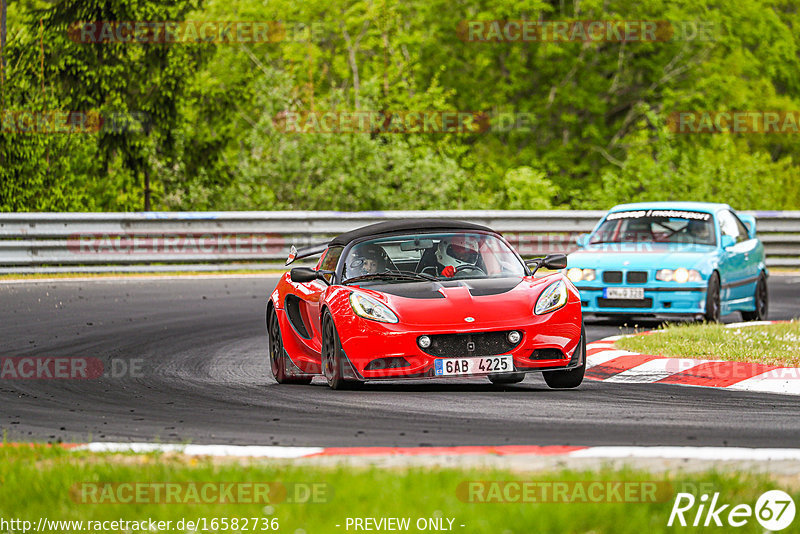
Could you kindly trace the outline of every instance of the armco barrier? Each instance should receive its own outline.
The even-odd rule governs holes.
[[[556,251],[574,251],[576,234],[590,231],[604,213],[600,211],[474,211],[311,212],[292,211],[274,212],[157,212],[133,213],[0,213],[0,273],[57,272],[212,270],[281,268],[292,244],[299,247],[323,242],[332,236],[364,225],[384,220],[439,218],[465,220],[487,225],[502,232],[525,257]],[[757,216],[759,236],[766,246],[769,267],[800,267],[800,212],[746,212]]]

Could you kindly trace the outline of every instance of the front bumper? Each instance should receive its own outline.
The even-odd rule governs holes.
[[[372,380],[406,378],[449,378],[482,376],[481,375],[435,376],[434,361],[438,358],[454,358],[480,356],[491,357],[487,354],[465,352],[446,356],[430,354],[419,347],[417,341],[420,335],[458,334],[464,335],[516,330],[522,333],[522,340],[511,350],[490,356],[512,355],[514,368],[505,372],[534,372],[575,368],[582,363],[577,353],[581,336],[581,315],[578,305],[574,303],[552,313],[542,316],[532,316],[526,324],[494,324],[490,326],[471,325],[454,327],[455,325],[409,329],[401,325],[380,323],[359,318],[353,318],[354,324],[337,326],[342,338],[342,346],[356,379],[363,380]],[[408,364],[401,367],[387,367],[383,365],[373,368],[376,360],[389,361],[394,358],[401,358]],[[357,332],[345,339],[340,333],[344,331]]]
[[[585,283],[577,285],[580,295],[583,313],[600,315],[604,314],[649,315],[697,315],[705,312],[706,296],[706,285],[685,285],[678,286],[674,284],[660,286],[644,287],[644,299],[617,299],[607,298],[605,288],[626,288],[643,287],[623,284],[590,286]]]

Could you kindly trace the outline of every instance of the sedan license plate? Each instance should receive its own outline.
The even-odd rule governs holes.
[[[604,291],[604,297],[610,299],[644,299],[644,288],[606,288]]]
[[[434,359],[435,376],[461,375],[472,375],[514,371],[513,358],[510,354],[505,356],[455,358],[439,359]]]

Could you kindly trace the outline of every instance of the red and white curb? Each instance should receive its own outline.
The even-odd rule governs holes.
[[[586,378],[598,381],[636,383],[659,383],[688,386],[722,388],[731,390],[800,395],[800,368],[783,367],[753,363],[717,360],[676,358],[641,354],[615,348],[615,342],[627,335],[609,337],[587,344]],[[724,325],[729,328],[734,328],[775,323],[768,321],[756,322],[736,323]]]
[[[94,442],[83,444],[63,444],[59,446],[73,450],[83,450],[101,453],[175,453],[193,456],[269,458],[276,459],[304,459],[323,458],[344,459],[360,457],[365,458],[442,457],[462,456],[513,457],[531,456],[592,459],[675,459],[723,461],[800,461],[800,449],[776,448],[646,446],[536,446],[530,445],[508,446],[399,447],[299,447],[180,444]],[[8,443],[4,446],[22,446],[26,445]]]

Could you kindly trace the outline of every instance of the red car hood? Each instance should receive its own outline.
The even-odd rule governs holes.
[[[471,325],[478,329],[530,321],[537,297],[548,285],[556,280],[558,274],[537,279],[527,277],[453,280],[437,282],[418,282],[370,285],[360,290],[385,303],[397,314],[401,324],[426,326],[467,328]],[[466,317],[471,317],[475,321],[469,321]]]

